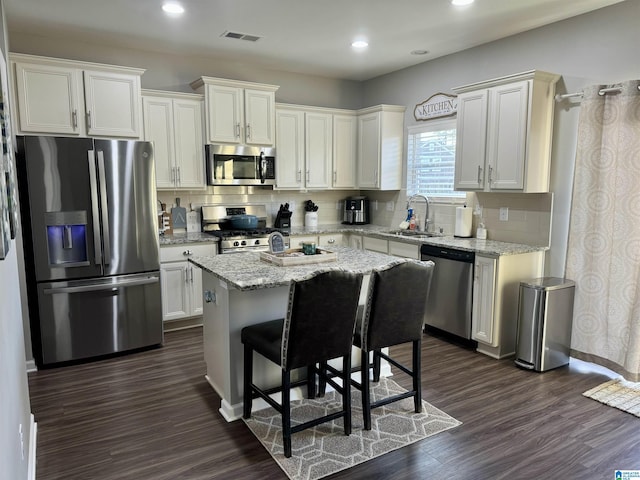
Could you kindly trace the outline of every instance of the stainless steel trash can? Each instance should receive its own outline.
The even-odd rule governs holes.
[[[515,362],[517,366],[527,369],[542,372],[568,364],[570,347],[575,286],[575,282],[564,278],[548,277],[543,277],[520,282],[519,292],[519,311],[517,337],[516,358]]]

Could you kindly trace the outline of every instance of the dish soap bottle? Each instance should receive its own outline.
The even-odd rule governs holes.
[[[410,219],[409,222],[409,229],[412,230],[416,230],[417,223],[417,219],[415,214],[412,214]]]

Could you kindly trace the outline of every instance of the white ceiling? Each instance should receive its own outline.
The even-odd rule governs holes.
[[[169,18],[161,9],[162,0],[3,0],[10,32],[61,37],[125,47],[209,57],[258,66],[262,68],[362,81],[458,51],[617,3],[623,0],[478,0],[470,7],[458,8],[451,6],[449,0],[181,0],[187,11],[179,18]],[[220,37],[226,31],[262,36],[256,43]],[[356,52],[349,44],[358,37],[366,37],[370,45],[366,51]],[[429,54],[420,57],[409,53],[418,49],[428,50]]]

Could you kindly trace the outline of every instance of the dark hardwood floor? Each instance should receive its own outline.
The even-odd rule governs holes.
[[[227,423],[218,412],[220,399],[205,381],[201,328],[166,333],[164,347],[115,358],[28,374],[31,404],[38,426],[37,459],[37,480],[70,480],[281,479],[287,478],[242,421]],[[614,479],[614,469],[640,469],[640,419],[581,396],[582,392],[608,379],[602,374],[585,371],[578,363],[541,374],[518,369],[511,360],[498,361],[430,335],[424,335],[423,348],[423,398],[464,423],[460,426],[330,477],[334,479],[392,478],[397,479]],[[395,347],[393,353],[408,360],[409,348]],[[408,388],[406,377],[397,374],[393,379]]]

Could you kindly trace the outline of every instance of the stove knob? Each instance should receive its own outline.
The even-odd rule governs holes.
[[[240,244],[244,246],[246,245],[246,241],[242,240]]]
[[[237,241],[234,241],[233,244],[234,247],[237,247],[241,244]]]
[[[260,240],[258,239],[256,240],[255,240],[254,244],[256,245],[260,245]]]

